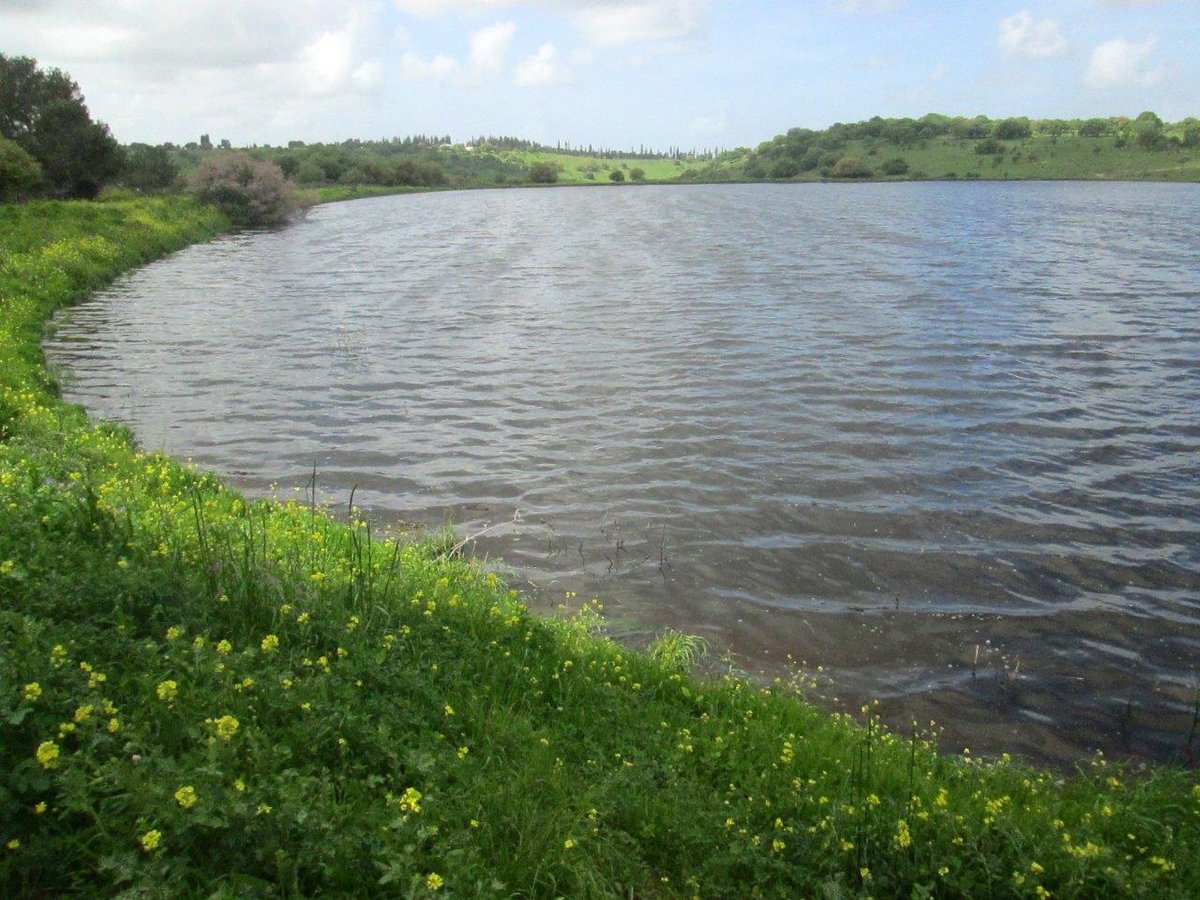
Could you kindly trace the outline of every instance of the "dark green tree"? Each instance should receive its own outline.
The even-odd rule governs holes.
[[[179,174],[179,168],[166,147],[135,143],[125,149],[122,177],[122,182],[128,187],[138,191],[149,191],[162,190],[172,186]]]
[[[26,57],[10,57],[0,54],[0,135],[16,142],[39,163],[42,169],[44,191],[52,196],[93,198],[105,183],[121,171],[121,150],[106,125],[93,121],[77,84],[59,69],[39,69],[36,60]]]
[[[612,182],[617,183],[621,183],[625,181],[625,177],[624,172],[619,169],[615,169],[610,172],[609,177]]]

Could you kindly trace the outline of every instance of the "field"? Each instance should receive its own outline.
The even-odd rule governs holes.
[[[567,597],[562,618],[538,618],[452,535],[378,534],[352,501],[328,512],[307,499],[250,503],[209,475],[138,448],[133,436],[59,401],[38,344],[46,317],[129,268],[228,228],[218,213],[178,196],[94,204],[47,202],[0,208],[0,844],[0,893],[9,897],[77,896],[730,897],[1194,897],[1200,894],[1200,784],[1195,773],[1168,768],[1135,771],[1094,758],[1066,779],[1007,758],[985,761],[937,753],[934,730],[886,733],[866,707],[854,721],[807,703],[811,672],[764,687],[730,673],[700,681],[690,674],[704,644],[669,631],[640,654],[605,639],[602,611],[584,598]]]

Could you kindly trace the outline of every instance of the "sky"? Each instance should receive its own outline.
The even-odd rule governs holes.
[[[1136,114],[1149,108],[1171,122],[1200,112],[1200,0],[737,0],[93,0],[0,0],[0,54],[29,56],[65,70],[80,84],[94,117],[108,123],[121,142],[186,143],[206,133],[239,146],[448,133],[456,142],[487,134],[615,148],[730,148],[755,145],[791,128],[927,113],[1068,118]]]

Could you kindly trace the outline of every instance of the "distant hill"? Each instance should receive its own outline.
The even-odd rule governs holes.
[[[1164,123],[1155,113],[1146,111],[1136,118],[1119,117],[1078,120],[1012,118],[995,120],[982,116],[971,118],[930,114],[917,119],[886,119],[878,117],[854,124],[836,124],[824,130],[794,128],[750,150],[744,148],[719,155],[710,166],[698,167],[690,177],[697,180],[762,180],[795,181],[877,179],[1055,179],[1200,181],[1200,120],[1189,118],[1174,124]]]

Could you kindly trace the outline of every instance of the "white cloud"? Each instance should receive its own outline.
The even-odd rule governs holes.
[[[559,85],[569,83],[573,77],[571,71],[560,63],[557,50],[554,45],[549,43],[541,46],[537,53],[521,61],[516,68],[514,78],[516,84],[523,87],[533,87]]]
[[[516,31],[516,25],[511,22],[500,22],[472,33],[468,39],[470,51],[469,56],[473,71],[479,74],[495,74],[504,70],[508,48]]]
[[[428,80],[454,83],[461,87],[476,86],[505,71],[508,49],[516,32],[516,25],[511,22],[500,22],[468,34],[468,63],[465,67],[454,57],[442,53],[429,58],[407,51],[401,58],[400,75],[407,80]]]
[[[1043,59],[1063,56],[1067,49],[1067,41],[1062,32],[1059,22],[1052,18],[1037,20],[1029,11],[1021,11],[999,22],[999,45],[1006,55],[1031,59]]]
[[[403,12],[426,18],[451,14],[470,15],[522,6],[549,9],[569,17],[593,44],[607,46],[695,37],[704,31],[708,24],[711,0],[394,0],[396,7]],[[894,4],[900,0],[853,0],[859,2]]]
[[[607,2],[572,4],[576,8],[572,18],[592,43],[607,46],[695,37],[708,27],[709,0],[643,0],[643,2]]]
[[[395,0],[395,6],[401,11],[425,18],[430,18],[453,13],[467,14],[492,11],[517,5],[516,0]]]
[[[1162,82],[1165,73],[1163,67],[1153,65],[1151,57],[1157,45],[1156,38],[1149,37],[1139,42],[1130,42],[1119,38],[1099,44],[1093,51],[1089,65],[1084,77],[1085,84],[1095,89],[1106,89],[1155,86]]]
[[[840,11],[851,14],[872,14],[893,11],[901,8],[906,0],[841,0],[835,5]]]
[[[423,80],[442,81],[459,78],[461,72],[461,67],[456,59],[446,55],[440,54],[428,59],[411,52],[407,52],[401,57],[400,66],[401,76],[408,80]]]
[[[160,0],[47,0],[25,5],[0,0],[0,29],[6,53],[34,56],[44,65],[65,68],[82,86],[94,116],[108,122],[120,140],[194,140],[202,130],[238,141],[307,126],[331,108],[341,111],[358,108],[382,82],[382,55],[388,43],[384,0],[294,0],[283,10],[275,0],[209,0],[203,3],[165,3]]]

